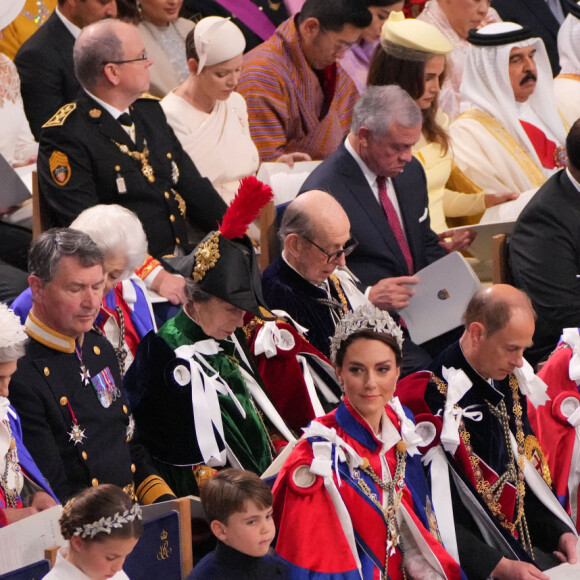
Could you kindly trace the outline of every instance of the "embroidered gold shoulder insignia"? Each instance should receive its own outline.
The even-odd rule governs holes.
[[[62,126],[67,118],[77,107],[76,103],[69,103],[60,108],[55,115],[44,124],[41,128],[53,127],[57,127]]]
[[[49,166],[52,178],[55,183],[60,186],[63,186],[67,184],[71,176],[71,168],[69,160],[66,154],[56,149],[51,155],[49,159]]]
[[[147,99],[160,101],[161,99],[158,97],[149,93],[145,93],[142,93],[139,98],[142,99]]]

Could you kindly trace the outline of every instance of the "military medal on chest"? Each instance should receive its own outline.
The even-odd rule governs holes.
[[[100,403],[104,408],[108,408],[121,395],[120,391],[116,385],[109,367],[107,367],[90,380],[90,381],[94,388]]]

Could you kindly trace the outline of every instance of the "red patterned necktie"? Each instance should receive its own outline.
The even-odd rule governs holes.
[[[406,239],[403,230],[402,225],[394,206],[387,193],[386,180],[385,176],[377,176],[377,180],[379,198],[385,212],[388,222],[400,248],[406,262],[408,269],[409,275],[413,275],[413,259]]]

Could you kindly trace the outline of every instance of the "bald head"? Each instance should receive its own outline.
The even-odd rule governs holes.
[[[530,299],[524,292],[506,284],[495,284],[487,288],[478,291],[471,299],[464,314],[464,321],[466,328],[473,322],[479,322],[485,327],[488,337],[501,330],[507,325],[514,311],[518,310],[529,315],[535,321],[535,314]]]
[[[325,192],[317,190],[313,190],[300,195],[290,203],[284,214],[280,230],[280,237],[284,246],[284,255],[288,262],[305,278],[316,285],[322,282],[334,271],[336,266],[345,264],[344,255],[328,261],[328,255],[343,249],[350,238],[350,223],[347,215],[343,208],[332,196]]]
[[[464,315],[465,331],[460,342],[465,356],[472,367],[485,379],[503,380],[505,377],[524,364],[523,355],[525,349],[531,346],[535,325],[535,314],[530,300],[525,293],[509,285],[494,285],[476,293],[470,301]]]
[[[73,54],[75,73],[80,84],[86,89],[92,92],[103,76],[104,70],[104,63],[123,60],[123,48],[121,37],[128,27],[133,29],[132,25],[117,20],[109,19],[91,24],[83,29],[75,44]]]

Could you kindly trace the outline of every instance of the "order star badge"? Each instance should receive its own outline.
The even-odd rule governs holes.
[[[81,364],[81,368],[80,375],[82,381],[83,381],[84,385],[89,385],[90,383],[90,376],[91,378],[90,371],[83,365],[85,364]]]
[[[74,442],[75,445],[79,443],[83,444],[83,440],[86,436],[83,430],[78,423],[73,423],[70,432],[68,432],[69,440]]]

